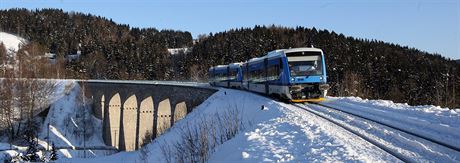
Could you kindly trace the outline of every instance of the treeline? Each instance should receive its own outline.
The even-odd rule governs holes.
[[[36,136],[40,126],[40,119],[34,119],[34,117],[48,107],[50,99],[49,99],[55,90],[55,81],[49,80],[41,80],[36,78],[59,78],[59,74],[63,74],[65,70],[63,62],[59,62],[53,65],[49,64],[47,59],[38,54],[44,53],[44,49],[35,43],[30,43],[21,48],[17,53],[17,59],[19,62],[6,69],[0,69],[0,138],[8,138],[8,142],[24,138],[28,138]],[[3,65],[7,51],[2,43],[0,43],[0,65]]]
[[[185,70],[188,76],[196,78],[205,78],[209,66],[244,61],[254,57],[259,57],[274,49],[301,47],[313,45],[325,51],[329,85],[332,85],[329,95],[336,96],[357,96],[374,99],[385,99],[412,104],[432,104],[451,107],[456,107],[460,106],[460,89],[459,76],[460,64],[445,58],[438,54],[430,54],[416,49],[375,40],[359,39],[338,34],[332,31],[312,29],[301,27],[293,28],[256,26],[252,28],[240,28],[200,37],[191,54],[187,56],[186,64],[189,68]]]
[[[66,68],[71,72],[67,74],[67,78],[86,78],[109,79],[154,79],[159,80],[172,78],[170,67],[170,56],[168,55],[167,48],[191,47],[193,41],[190,32],[177,31],[171,30],[158,30],[154,28],[130,28],[129,25],[117,24],[111,20],[102,17],[89,14],[70,12],[71,13],[56,9],[44,9],[31,11],[26,9],[11,9],[7,10],[0,10],[0,31],[16,34],[32,42],[36,42],[48,51],[57,54],[58,57],[67,57],[68,55],[75,54],[80,51],[82,55],[79,61],[66,64]]]
[[[460,64],[445,58],[438,54],[430,54],[416,49],[375,40],[359,39],[336,33],[332,31],[312,29],[301,27],[294,28],[257,26],[253,28],[241,28],[213,34],[199,36],[194,45],[190,32],[183,31],[165,30],[160,31],[154,28],[132,28],[128,25],[118,24],[109,19],[94,15],[71,12],[66,12],[56,9],[45,9],[32,11],[24,9],[0,10],[0,30],[18,35],[31,41],[37,48],[31,49],[43,49],[40,53],[49,52],[56,53],[59,64],[70,55],[81,51],[81,57],[77,60],[64,62],[64,69],[57,74],[58,78],[126,79],[167,80],[195,80],[206,81],[208,67],[215,65],[243,61],[263,55],[271,50],[288,48],[303,47],[313,45],[324,50],[326,57],[328,80],[331,86],[329,95],[336,96],[357,96],[374,99],[388,99],[397,102],[406,102],[410,104],[432,104],[451,107],[460,107],[460,91],[459,74]],[[187,47],[192,49],[191,53],[168,54],[167,48],[180,48]]]

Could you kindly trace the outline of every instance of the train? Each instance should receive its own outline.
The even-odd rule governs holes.
[[[301,47],[299,48],[280,49],[271,51],[259,58],[253,58],[245,62],[233,63],[226,65],[219,65],[209,68],[208,75],[208,81],[211,86],[215,86],[245,90],[285,100],[296,103],[301,102],[318,102],[323,101],[330,87],[327,83],[327,79],[325,59],[324,53],[321,49],[312,47]]]

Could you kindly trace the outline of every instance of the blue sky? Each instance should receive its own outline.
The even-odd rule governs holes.
[[[293,27],[298,26],[313,27],[330,30],[350,36],[380,40],[405,45],[433,53],[435,52],[454,59],[460,59],[460,0],[278,0],[234,0],[228,1],[218,0],[96,0],[9,0],[0,0],[0,8],[5,9],[18,7],[31,9],[40,8],[59,8],[65,11],[75,11],[94,14],[109,18],[118,23],[128,24],[132,27],[154,27],[158,29],[173,29],[190,31],[195,37],[199,34],[215,33],[233,28],[246,27],[252,27],[256,25],[268,25],[272,24]]]

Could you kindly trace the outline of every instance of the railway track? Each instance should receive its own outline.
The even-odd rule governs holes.
[[[404,162],[411,162],[430,161],[430,154],[437,153],[429,150],[427,151],[422,151],[423,148],[417,148],[413,146],[424,146],[429,143],[430,147],[434,146],[444,152],[450,152],[454,153],[454,156],[444,159],[444,161],[460,161],[460,152],[460,148],[432,138],[392,125],[384,123],[378,120],[373,119],[336,108],[322,104],[316,103],[310,103],[306,105],[300,104],[293,104],[294,106],[324,119],[360,137],[366,141],[372,144],[395,157]],[[398,137],[411,138],[407,140],[416,140],[417,143],[406,141],[395,141],[399,143],[392,144],[386,141],[385,138]],[[379,128],[382,133],[378,134],[366,132],[370,129],[364,127],[360,128],[353,125],[354,124],[359,124],[362,126],[371,126],[374,128]],[[425,157],[424,159],[416,158],[411,153],[418,153],[420,157]],[[316,108],[314,110],[310,107]],[[392,132],[385,132],[390,131]]]

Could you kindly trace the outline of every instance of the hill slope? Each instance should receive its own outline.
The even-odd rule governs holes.
[[[70,12],[66,12],[56,9],[29,10],[23,9],[10,9],[8,10],[0,10],[0,29],[6,32],[13,33],[29,40],[40,44],[49,51],[56,54],[61,57],[81,51],[82,57],[77,61],[67,65],[67,69],[76,74],[66,78],[129,79],[167,79],[171,78],[169,67],[171,63],[168,53],[167,48],[180,48],[192,45],[192,35],[188,32],[169,30],[164,30],[160,31],[154,28],[147,28],[143,29],[135,28],[130,28],[129,25],[121,24],[117,24],[111,20],[102,17],[89,14]],[[96,61],[98,65],[93,64]]]
[[[433,104],[445,106],[460,106],[460,97],[459,93],[455,94],[452,90],[460,92],[460,83],[446,82],[447,81],[460,81],[460,65],[437,54],[431,54],[411,48],[375,40],[358,39],[326,30],[319,30],[300,27],[295,28],[255,26],[254,28],[247,28],[235,29],[214,34],[201,39],[193,48],[192,53],[187,56],[188,75],[205,77],[210,66],[245,61],[251,58],[261,56],[272,50],[293,47],[303,47],[312,44],[325,52],[329,85],[332,85],[329,96],[357,96],[375,99],[388,99],[397,102],[404,102],[412,104]]]
[[[331,123],[292,105],[279,102],[245,91],[226,89],[221,89],[197,107],[183,119],[174,124],[168,131],[138,151],[118,153],[114,155],[92,159],[66,159],[65,162],[121,162],[125,161],[136,162],[191,162],[203,159],[212,162],[282,162],[286,161],[297,162],[367,162],[398,162],[399,160],[379,148]],[[391,117],[398,126],[407,125],[414,130],[428,131],[435,130],[432,134],[448,142],[457,140],[460,136],[457,132],[459,125],[460,110],[453,110],[432,106],[410,106],[382,100],[366,100],[353,98],[328,98],[325,104],[337,105],[365,113],[366,108],[381,111],[376,113],[387,113],[383,118]],[[375,135],[377,140],[385,144],[389,147],[406,155],[416,162],[444,162],[459,161],[460,152],[445,151],[423,141],[415,140],[408,141],[411,137],[404,134],[400,134],[377,127],[372,124],[352,126],[370,135]],[[235,119],[240,126],[236,133],[228,138],[221,134],[235,124]],[[430,124],[420,123],[416,124],[399,122],[408,121],[407,116],[414,120],[423,121]],[[355,121],[352,117],[343,121],[345,121],[352,125]],[[224,118],[225,122],[219,121],[217,117]],[[406,116],[398,116],[402,113]],[[196,142],[188,142],[189,139]]]
[[[154,28],[131,28],[127,25],[117,24],[109,19],[94,15],[70,12],[54,9],[47,9],[31,11],[24,9],[12,9],[8,10],[0,10],[0,29],[17,34],[31,41],[40,43],[44,48],[61,56],[74,53],[79,49],[82,54],[82,58],[66,65],[68,78],[114,79],[197,80],[206,81],[207,71],[210,66],[243,61],[262,55],[271,50],[293,47],[303,47],[312,44],[316,47],[323,49],[326,55],[328,77],[331,87],[330,96],[357,96],[375,99],[385,99],[412,104],[432,104],[451,107],[460,106],[460,89],[460,84],[451,81],[460,81],[460,65],[437,54],[430,54],[416,49],[375,40],[358,39],[340,34],[333,31],[312,29],[301,27],[293,28],[256,26],[252,28],[233,29],[200,38],[193,44],[190,32],[183,31],[165,30],[159,31]],[[186,48],[192,49],[188,54],[180,53],[171,56],[167,49]]]

